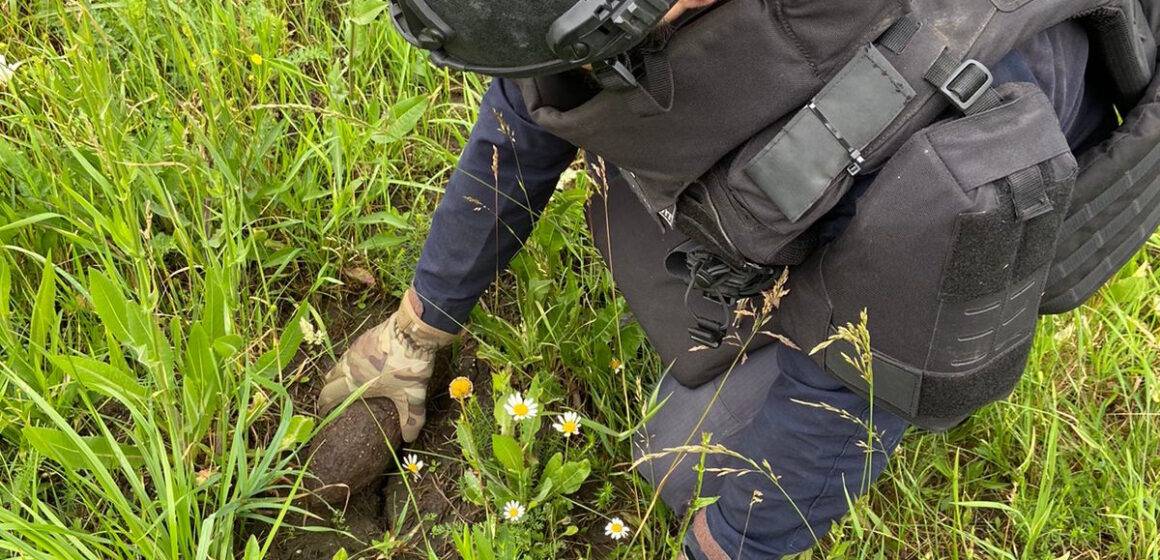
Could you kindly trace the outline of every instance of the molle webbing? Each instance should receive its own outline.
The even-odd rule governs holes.
[[[1076,308],[1088,299],[1132,257],[1160,225],[1160,80],[1155,80],[1149,87],[1139,105],[1124,115],[1124,124],[1109,139],[1079,155],[1080,172],[1075,189],[1075,195],[1060,233],[1060,240],[1040,310],[1044,313],[1061,313]]]

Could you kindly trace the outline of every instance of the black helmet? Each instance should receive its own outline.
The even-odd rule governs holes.
[[[390,0],[391,14],[396,25],[409,42],[430,51],[432,60],[438,65],[503,77],[526,77],[550,74],[587,64],[600,63],[614,58],[642,42],[677,0]]]

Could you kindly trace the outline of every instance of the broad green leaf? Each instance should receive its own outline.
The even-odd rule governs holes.
[[[133,406],[147,398],[148,392],[135,376],[109,364],[84,356],[53,355],[49,358],[54,365],[74,378],[85,387],[100,394],[116,399],[128,405]]]
[[[140,305],[125,298],[120,288],[101,272],[94,270],[90,274],[90,295],[95,310],[114,339],[132,349],[137,360],[147,367],[161,366],[165,371],[172,371],[173,363],[172,347],[157,325]]]
[[[476,468],[480,468],[480,455],[473,435],[468,425],[463,420],[456,423],[456,436],[461,450],[465,458],[469,464]]]
[[[1123,305],[1129,305],[1143,301],[1145,295],[1149,286],[1148,278],[1133,276],[1125,278],[1108,285],[1107,289],[1107,293],[1111,299]]]
[[[475,525],[473,534],[476,544],[476,555],[479,560],[495,560],[496,556],[492,539],[482,525]]]
[[[501,434],[493,434],[492,438],[493,446],[493,452],[497,460],[508,470],[514,472],[521,472],[524,467],[524,457],[523,452],[516,440],[510,436]]]
[[[222,387],[221,372],[209,342],[209,337],[202,322],[198,321],[190,327],[186,344],[182,387],[186,412],[192,418],[196,418],[195,422],[190,422],[188,434],[194,442],[200,440],[208,429],[220,406]]]
[[[384,211],[378,212],[358,218],[356,222],[361,225],[388,225],[396,229],[405,230],[413,230],[414,226],[405,217],[393,212]]]
[[[281,371],[286,367],[296,354],[303,340],[303,335],[299,323],[307,308],[300,308],[289,321],[278,340],[274,348],[262,355],[254,365],[252,370],[255,375],[262,377],[272,376]]]
[[[481,480],[473,471],[466,470],[461,479],[461,491],[463,498],[472,503],[481,506],[485,504],[484,492]]]
[[[245,345],[245,339],[239,335],[226,335],[219,338],[213,342],[213,348],[219,357],[224,358],[231,358],[237,354]]]
[[[386,0],[358,0],[351,5],[350,20],[357,25],[367,25],[375,21],[383,11],[384,11],[390,6]]]
[[[47,340],[49,332],[54,329],[57,321],[56,300],[56,281],[55,268],[50,259],[46,259],[32,314],[29,335],[29,348],[33,355],[33,367],[39,372],[41,364],[40,352],[34,350],[48,350]],[[42,386],[41,390],[46,390],[47,386]]]
[[[331,560],[348,560],[349,554],[345,548],[341,548],[333,555]]]
[[[211,266],[206,273],[204,283],[204,302],[200,319],[205,326],[207,335],[210,340],[217,340],[227,335],[230,322],[229,294],[234,293],[220,269]]]
[[[384,234],[379,234],[360,243],[356,248],[360,251],[385,250],[400,246],[406,242],[406,237]]]
[[[428,107],[428,99],[424,94],[398,101],[390,110],[391,121],[382,132],[376,133],[371,137],[373,141],[380,144],[389,144],[402,140],[415,129]]]
[[[315,419],[295,414],[291,419],[285,436],[280,444],[280,450],[286,450],[294,448],[310,439],[315,427]]]
[[[578,462],[571,462],[563,464],[552,478],[556,486],[556,490],[562,494],[567,495],[576,492],[589,476],[591,470],[588,459]]]
[[[548,477],[544,477],[541,481],[537,495],[533,498],[529,504],[529,507],[533,508],[542,503],[549,498],[555,486],[553,480]]]
[[[693,500],[690,505],[691,511],[697,511],[718,502],[719,496],[710,496],[708,497],[699,497]]]
[[[556,452],[545,465],[542,472],[542,478],[550,478],[556,475],[557,472],[563,463],[563,457],[562,453]]]
[[[139,451],[123,444],[110,442],[106,438],[96,437],[75,437],[57,429],[27,426],[21,430],[25,440],[37,451],[65,468],[77,470],[87,470],[93,467],[84,453],[78,446],[84,446],[95,455],[102,465],[113,468],[120,466],[114,446],[124,455],[131,465],[137,466],[144,462]]]
[[[251,535],[245,547],[244,560],[261,560],[261,548],[255,535]]]

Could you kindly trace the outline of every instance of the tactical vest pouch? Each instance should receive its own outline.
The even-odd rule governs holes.
[[[1136,254],[1160,224],[1160,79],[1154,79],[1138,105],[1125,116],[1122,126],[1106,141],[1078,155],[1080,169],[1071,206],[1061,229],[1058,249],[1040,311],[1046,314],[1067,312],[1081,305]]]
[[[677,209],[678,227],[696,239],[699,229],[720,230],[711,237],[728,241],[725,252],[737,255],[737,260],[769,266],[798,265],[812,248],[802,236],[846,194],[864,162],[862,151],[884,132],[917,94],[873,43],[859,48],[856,54],[818,94],[782,126],[778,126],[746,142],[735,154],[721,161],[683,193]],[[718,243],[697,239],[706,245]]]
[[[938,123],[915,134],[891,159],[857,202],[858,212],[842,236],[820,250],[790,273],[790,296],[785,298],[775,320],[779,329],[806,350],[827,339],[837,326],[858,322],[862,309],[868,312],[874,367],[871,384],[842,357],[855,354],[850,346],[837,343],[814,358],[853,389],[928,430],[951,428],[982,405],[1007,396],[1021,376],[1034,333],[1038,308],[1061,221],[1074,183],[1076,166],[1051,105],[1043,93],[1030,84],[1008,84],[999,88],[1004,104],[972,116]]]

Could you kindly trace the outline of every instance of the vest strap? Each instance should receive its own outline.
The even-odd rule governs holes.
[[[1047,191],[1047,184],[1039,166],[1033,166],[1013,174],[1006,179],[1010,187],[1016,214],[1020,221],[1025,222],[1051,212],[1055,209]]]
[[[970,59],[961,62],[945,49],[923,77],[938,89],[942,95],[961,111],[969,115],[995,108],[1002,104],[1002,98],[993,87],[994,77],[988,68],[978,60]]]
[[[915,96],[915,91],[873,44],[866,44],[855,56],[769,143],[744,165],[743,171],[780,210],[791,223],[800,220],[828,190],[833,182],[846,174],[855,175],[862,171],[863,152],[869,144],[879,137]]]

